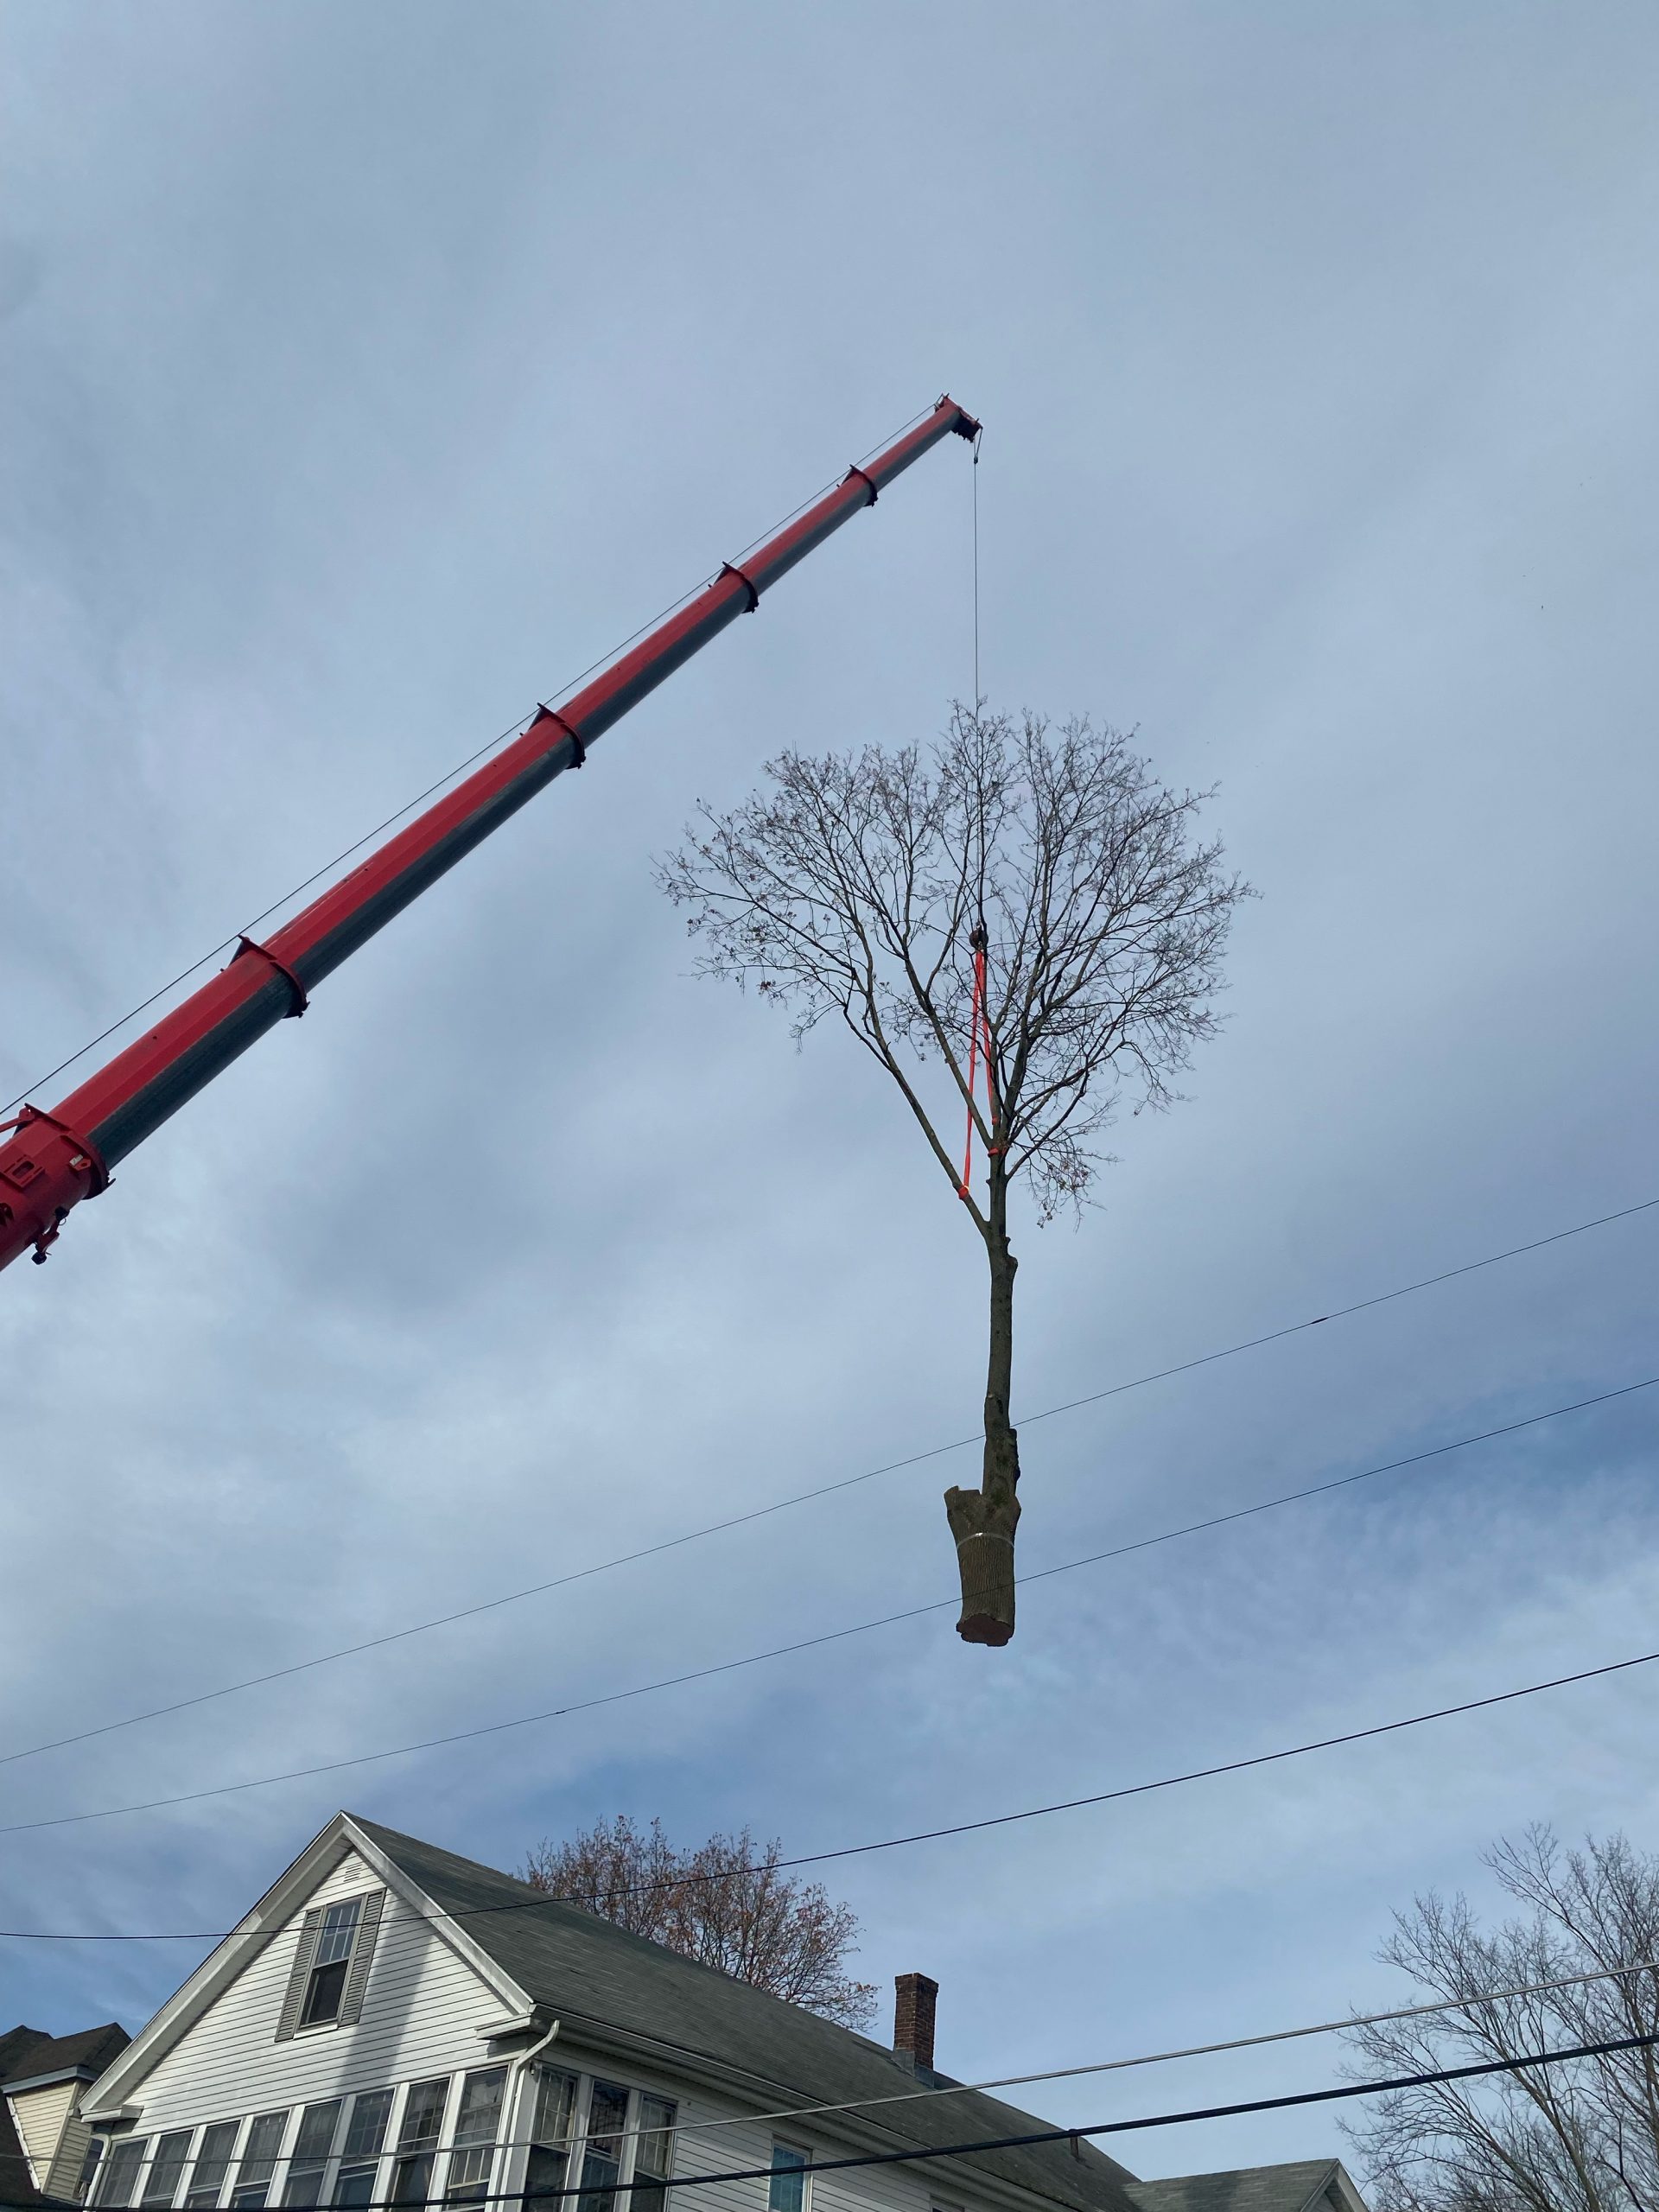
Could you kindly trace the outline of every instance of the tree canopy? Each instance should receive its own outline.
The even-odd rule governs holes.
[[[643,1829],[624,1813],[561,1841],[545,1840],[527,1855],[520,1878],[556,1897],[578,1903],[639,1935],[847,2026],[863,2027],[874,2017],[876,1987],[852,1978],[847,1962],[857,1948],[858,1922],[850,1906],[832,1900],[821,1884],[806,1882],[779,1869],[780,1842],[758,1844],[747,1826],[734,1834],[716,1834],[693,1849],[677,1850],[657,1818]]]
[[[723,813],[705,805],[684,846],[660,864],[662,887],[687,912],[702,972],[748,987],[788,1011],[797,1042],[836,1017],[893,1080],[986,1251],[991,1284],[982,1482],[945,1496],[963,1577],[964,1639],[1001,1644],[1013,1634],[1018,1443],[1010,1416],[1014,1260],[1007,1226],[1009,1191],[1027,1188],[1039,1223],[1084,1205],[1103,1159],[1099,1142],[1122,1106],[1166,1108],[1197,1043],[1215,1033],[1224,951],[1245,885],[1224,868],[1221,844],[1196,829],[1205,794],[1165,786],[1125,735],[1075,717],[1058,725],[1030,712],[1014,719],[959,706],[935,745],[809,757],[787,750],[766,766],[770,787]],[[983,1149],[982,1190],[959,1163],[945,1109]]]

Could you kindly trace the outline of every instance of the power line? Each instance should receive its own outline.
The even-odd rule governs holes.
[[[777,1872],[820,1865],[1022,1823],[1026,1821],[1150,1795],[1196,1782],[1216,1778],[1377,1738],[1654,1663],[1659,1657],[1656,1650],[1386,1722],[1376,1723],[1321,1738],[1074,1798],[772,1861]],[[138,1934],[3,1929],[0,1935],[18,1940],[86,1942],[225,1941],[237,1931],[200,1930]],[[417,1917],[448,1922],[537,1910],[547,1900],[539,1897]],[[67,1815],[67,1820],[19,1823],[0,1831],[10,1834],[109,1815]],[[659,1883],[620,1887],[603,1893],[608,1900],[663,1887]],[[677,1880],[722,1881],[752,1870],[738,1868],[711,1875],[673,1878]],[[337,1762],[303,1771],[312,1775],[357,1762]],[[228,1786],[231,1789],[261,1786],[251,1783]]]
[[[734,1672],[945,1610],[960,1601],[952,1596],[775,1647],[543,1711],[369,1754],[356,1755],[313,1766],[129,1805],[0,1827],[0,1835],[159,1809],[374,1763],[542,1723]],[[1028,1573],[1021,1579],[1025,1586],[1344,1488],[1649,1389],[1659,1383],[1657,1376],[1387,1462]]]
[[[687,2137],[738,2127],[872,2113],[893,2106],[919,2103],[1232,2053],[1300,2039],[1473,2009],[1659,1970],[1659,1960],[1645,1960],[1629,1965],[1362,2015],[1350,2014],[1332,2020],[1182,2048],[976,2082],[897,2092],[874,2097],[738,2113],[705,2120],[675,2122],[664,2128],[643,2126],[612,2133],[619,2143],[651,2136]],[[572,2149],[584,2139],[579,2133],[563,2137],[503,2137],[496,2148]],[[616,2031],[620,2024],[602,2017],[561,2006],[561,2017]]]
[[[410,1755],[572,1715],[736,1671],[938,1611],[960,1602],[954,1597],[926,1603],[776,1647],[533,1713],[386,1750],[129,1805],[0,1826],[0,1836],[163,1808]],[[1659,1385],[1656,1376],[1388,1462],[1038,1571],[1023,1576],[1024,1586],[1247,1518],[1416,1465]]]
[[[528,1599],[862,1484],[982,1441],[976,1434],[954,1440],[763,1505],[563,1575],[237,1681],[0,1756],[0,1765],[38,1756],[236,1694]],[[1024,1427],[1268,1344],[1659,1207],[1659,1198],[1642,1202],[1319,1315],[1107,1388],[1086,1396],[1018,1418]],[[907,1613],[888,1617],[889,1621],[915,1617]]]
[[[823,2159],[809,2157],[802,2172],[821,2174],[972,2156],[989,2152],[1033,2147],[1302,2107],[1494,2076],[1646,2049],[1659,2044],[1659,2033],[1649,2033],[1325,2088],[1075,2126],[1033,2130],[1016,2134]],[[779,2169],[770,2165],[662,2179],[650,2177],[606,2183],[607,2194],[698,2188],[771,2177]],[[484,2203],[554,2202],[593,2193],[592,2183],[578,2183],[546,2190],[500,2191],[469,2200]],[[372,2200],[365,2212],[415,2212],[449,2202],[445,2197]],[[99,2212],[139,2212],[138,2207],[100,2208]]]
[[[626,2140],[657,2133],[679,2137],[741,2126],[864,2112],[877,2108],[1039,2084],[1240,2051],[1286,2042],[1458,2012],[1659,1971],[1659,1958],[1478,1993],[1473,1995],[1338,2018],[1192,2046],[970,2082],[911,2090],[836,2103],[804,2106],[674,2124],[665,2131],[642,2127],[622,2131]],[[569,2147],[582,2139],[573,2136],[554,2142],[543,2139],[507,2139],[500,2147],[519,2147],[534,2139],[547,2147]]]

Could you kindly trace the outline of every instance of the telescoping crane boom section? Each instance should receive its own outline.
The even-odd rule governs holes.
[[[281,1019],[304,1012],[308,993],[388,921],[565,769],[581,766],[592,742],[741,613],[754,611],[763,593],[934,444],[952,432],[973,440],[979,425],[946,395],[921,423],[843,480],[736,566],[728,563],[711,584],[555,711],[543,707],[523,734],[260,944],[243,938],[230,963],[50,1110],[25,1105],[0,1151],[0,1268],[29,1249],[42,1261],[73,1205],[106,1189],[114,1165]]]

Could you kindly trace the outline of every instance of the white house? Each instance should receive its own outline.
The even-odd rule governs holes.
[[[1365,2212],[1358,2194],[1336,2160],[1144,2183],[1080,2139],[839,2171],[808,2171],[815,2162],[1038,2133],[1046,2125],[983,2094],[918,2094],[949,2083],[931,2068],[933,1983],[901,1977],[898,2048],[889,2050],[486,1867],[340,1813],[90,2088],[80,2109],[104,2147],[82,2183],[95,2212],[511,2203],[543,2194],[548,2212],[664,2212],[667,2184],[749,2168],[753,2177],[678,2190],[674,2212]]]

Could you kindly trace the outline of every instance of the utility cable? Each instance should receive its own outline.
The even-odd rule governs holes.
[[[0,1109],[0,1114],[8,1114],[153,1006],[295,899],[525,727],[537,709],[535,702],[510,725],[250,920],[241,931],[220,940],[189,966],[140,1001],[63,1061],[32,1082]],[[709,573],[547,697],[555,705],[589,676],[617,658],[642,636],[664,620],[715,580],[718,571]],[[836,478],[771,526],[743,550],[747,553],[772,536],[845,479]],[[861,458],[882,450],[931,411],[923,410]]]
[[[1518,1700],[1552,1690],[1625,1672],[1659,1661],[1659,1649],[1324,1738],[1074,1798],[772,1861],[774,1871],[791,1871],[989,1830],[1161,1792],[1181,1786],[1263,1767]],[[222,1941],[236,1931],[176,1931],[143,1934],[0,1929],[0,1935],[24,1941],[84,1942]],[[366,1761],[329,1762],[290,1776],[275,1777],[156,1802],[160,1807],[261,1786],[264,1782],[308,1777]],[[537,1897],[424,1916],[446,1922],[536,1910],[547,1900]],[[0,1834],[27,1832],[156,1807],[143,1806],[12,1824]],[[727,1881],[751,1870],[741,1866],[706,1876],[673,1878],[677,1881]],[[603,1894],[611,1899],[662,1887],[661,1883],[619,1887]],[[495,1730],[474,1730],[442,1741],[466,1740]]]
[[[1363,2014],[1351,2013],[1329,2020],[1209,2043],[969,2082],[954,2082],[865,2098],[781,2107],[694,2121],[676,2120],[665,2127],[643,2126],[611,2133],[618,2144],[647,2136],[682,2138],[742,2126],[868,2113],[895,2105],[918,2103],[1224,2055],[1309,2037],[1459,2012],[1659,1971],[1659,1960],[1649,1960]],[[584,2139],[579,2133],[563,2137],[543,2134],[499,2139],[497,2150],[528,2147],[569,2151]],[[620,2022],[569,2007],[560,2007],[561,2017],[622,2032]],[[245,1952],[267,1948],[292,1925],[292,1919],[245,1946]],[[449,1917],[409,1912],[406,1908],[392,1916],[388,1927]],[[658,2038],[647,2039],[682,2056],[686,2047]],[[569,1897],[538,1902],[582,1902]]]
[[[823,2159],[809,2157],[800,2172],[819,2174],[926,2162],[1103,2137],[1298,2108],[1527,2071],[1532,2069],[1609,2056],[1659,2045],[1659,2033],[1649,2033],[1324,2088],[1076,2126],[1028,2131],[1017,2134]],[[645,2176],[604,2184],[604,2194],[676,2190],[770,2178],[779,2170],[770,2165],[662,2178]],[[592,2183],[580,2182],[555,2188],[495,2192],[467,2200],[475,2203],[541,2203],[595,2194]],[[445,2197],[400,2197],[372,2201],[363,2212],[415,2212],[454,2202]],[[137,2207],[108,2208],[99,2204],[99,2212],[140,2212]]]
[[[173,1807],[413,1754],[544,1722],[739,1670],[947,1609],[960,1599],[948,1597],[755,1653],[567,1705],[391,1749],[151,1801],[0,1827],[0,1835],[73,1824]],[[1428,1460],[1656,1386],[1657,1376],[1366,1469],[1030,1573],[1022,1578],[1023,1586],[1204,1531]]]
[[[1367,2014],[1351,2014],[1327,2021],[1192,2046],[970,2082],[918,2088],[879,2096],[744,2113],[703,2120],[676,2121],[665,2127],[642,2126],[610,2133],[608,2139],[620,2144],[651,2136],[679,2139],[734,2128],[886,2112],[886,2107],[1031,2086],[1231,2053],[1315,2037],[1457,2012],[1659,1971],[1659,1960],[1644,1960],[1632,1964]],[[570,2150],[585,2139],[580,2133],[564,2136],[502,2137],[495,2147]],[[618,2031],[620,2023],[561,2006],[561,2018]],[[664,2049],[683,2050],[683,2045],[664,2044]]]
[[[1659,1971],[1659,1958],[1627,1965],[1368,2014],[1351,2014],[1325,2021],[1192,2046],[981,2081],[891,2093],[886,2095],[674,2123],[664,2130],[642,2126],[622,2131],[614,2139],[629,2140],[654,2134],[682,2138],[736,2127],[865,2113],[890,2107],[1024,2087],[1230,2053],[1296,2040],[1475,2009]],[[570,2148],[583,2139],[575,2135],[564,2138],[506,2138],[498,2148],[524,2147],[532,2142],[546,2148]]]
[[[0,1765],[26,1759],[225,1698],[502,1608],[764,1518],[983,1441],[976,1435],[965,1437],[788,1497],[557,1577],[280,1668],[1,1756]],[[1319,1315],[1107,1388],[1084,1397],[1017,1418],[1023,1427],[1255,1349],[1659,1207],[1657,1198],[1642,1202]]]

